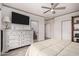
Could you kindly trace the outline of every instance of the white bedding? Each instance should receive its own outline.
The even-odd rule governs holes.
[[[35,43],[31,45],[28,49],[26,53],[27,56],[55,56],[59,54],[64,48],[68,46],[71,42],[62,40],[56,40],[51,39],[47,40]]]
[[[67,46],[64,50],[60,52],[61,53],[57,55],[60,56],[79,56],[79,43],[72,42],[71,44]]]

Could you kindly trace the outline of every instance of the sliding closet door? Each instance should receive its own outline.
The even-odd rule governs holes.
[[[70,42],[71,38],[71,21],[67,20],[69,21],[62,21],[61,25],[62,27],[61,28],[61,32],[63,33],[61,33],[63,41],[64,40],[69,40]]]

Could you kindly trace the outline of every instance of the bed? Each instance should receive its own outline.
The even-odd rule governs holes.
[[[76,43],[64,40],[56,40],[51,39],[47,40],[39,42],[33,44],[27,49],[26,56],[64,56],[75,55],[79,55],[79,50],[78,52],[79,48],[79,43]]]
[[[64,50],[59,53],[58,56],[79,56],[79,43],[71,42],[71,44],[67,46]]]

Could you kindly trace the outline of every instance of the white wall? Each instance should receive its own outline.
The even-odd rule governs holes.
[[[42,17],[37,16],[30,14],[17,10],[11,8],[3,7],[2,10],[3,18],[5,16],[9,16],[11,19],[11,13],[12,11],[23,14],[29,16],[30,16],[30,20],[35,20],[39,22],[39,40],[44,40],[44,18]]]
[[[76,16],[79,15],[79,11],[78,12],[74,12],[74,13],[67,14],[59,17],[57,17],[55,19],[53,19],[48,22],[52,22],[51,24],[51,26],[54,26],[54,27],[52,27],[54,30],[51,29],[51,35],[52,33],[55,33],[51,36],[52,39],[61,39],[62,38],[62,30],[61,29],[62,27],[61,27],[62,25],[61,25],[62,24],[62,21],[68,20],[69,21],[70,20],[71,21],[71,18],[72,16]],[[71,35],[71,33],[70,34]],[[53,21],[53,22],[52,21]],[[52,37],[53,37],[53,38]]]

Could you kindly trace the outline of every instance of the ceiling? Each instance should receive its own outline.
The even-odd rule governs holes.
[[[39,15],[45,17],[47,19],[52,18],[56,16],[62,15],[68,13],[79,10],[79,4],[77,3],[61,3],[56,7],[65,6],[67,8],[64,10],[56,10],[56,14],[52,14],[52,12],[50,10],[48,13],[44,14],[42,13],[44,12],[48,9],[44,9],[40,7],[43,6],[51,7],[50,3],[7,3],[4,5],[6,5],[20,9],[25,11]]]

